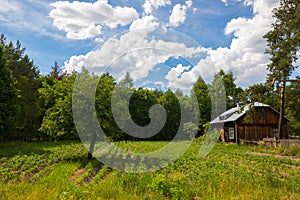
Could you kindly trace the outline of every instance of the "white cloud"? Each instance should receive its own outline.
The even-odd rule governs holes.
[[[159,24],[153,15],[149,15],[147,16],[142,17],[144,18],[139,18],[134,21],[133,22],[130,27],[129,30],[132,31],[142,29],[148,29],[153,30],[159,26]]]
[[[181,79],[181,75],[182,75],[184,71],[188,70],[192,67],[190,66],[183,66],[182,64],[178,64],[176,67],[172,68],[171,69],[166,76],[165,79],[168,80],[168,87],[173,88],[177,88],[184,89],[190,86],[193,83],[189,80],[183,79]]]
[[[74,2],[63,1],[59,1],[51,4],[54,8],[49,14],[50,17],[53,18],[53,23],[59,30],[63,30],[67,33],[67,37],[71,39],[85,39],[94,37],[100,35],[102,31],[102,27],[105,26],[112,28],[115,28],[119,26],[124,26],[130,24],[134,20],[138,18],[138,14],[134,8],[124,7],[113,7],[108,4],[107,0],[101,0],[93,3],[83,2],[74,1]]]
[[[191,7],[193,3],[192,0],[187,0],[186,3],[187,7],[190,8]]]
[[[153,8],[156,9],[160,7],[163,7],[167,5],[171,5],[171,0],[145,0],[143,7],[144,8],[144,12],[147,14],[151,14],[153,10]]]
[[[269,55],[265,54],[266,42],[263,38],[264,34],[271,30],[271,25],[274,20],[272,16],[272,9],[278,5],[279,0],[255,0],[253,6],[253,18],[248,19],[246,18],[242,18],[232,19],[227,25],[225,29],[225,35],[233,34],[235,38],[232,41],[230,47],[220,48],[208,51],[208,56],[197,64],[191,71],[183,73],[182,78],[177,80],[179,86],[183,80],[183,79],[191,81],[196,81],[200,73],[202,77],[207,83],[212,80],[215,73],[222,69],[226,71],[232,71],[236,77],[236,82],[238,86],[246,87],[258,82],[264,82],[267,74],[268,73],[266,68],[269,61]]]
[[[0,10],[0,14],[3,13],[12,12],[10,11],[15,12],[19,9],[20,9],[20,6],[18,2],[14,1],[2,0],[1,3]]]
[[[159,63],[164,63],[170,56],[177,56],[192,57],[196,54],[206,53],[207,49],[200,47],[187,47],[183,44],[178,42],[169,42],[153,38],[147,38],[149,33],[144,29],[140,30],[131,31],[118,38],[111,38],[104,43],[101,47],[85,55],[73,56],[67,61],[65,63],[65,69],[70,72],[74,69],[80,71],[82,66],[83,66],[96,73],[102,73],[105,68],[109,65],[109,70],[113,75],[114,77],[118,79],[124,75],[126,71],[131,72],[131,75],[134,80],[141,78],[147,77],[150,70],[153,70],[154,66]]]
[[[252,6],[254,2],[254,0],[244,0],[244,5],[247,6]]]
[[[177,4],[173,7],[172,12],[169,18],[169,25],[173,27],[177,27],[178,26],[184,22],[186,18],[186,13],[189,7],[190,8],[192,6],[192,2],[193,1],[189,0],[185,2],[187,3],[183,5],[179,4]]]
[[[58,33],[53,29],[51,20],[46,16],[51,8],[49,4],[45,2],[36,0],[25,0],[21,1],[9,0],[11,1],[6,0],[2,0],[0,8],[0,25],[19,33],[23,33],[28,34],[36,33],[40,35],[47,36],[60,40],[66,39]]]
[[[228,0],[220,0],[227,6],[228,4]]]
[[[253,5],[253,4],[255,0],[232,0],[234,2],[242,2],[243,1],[243,3],[245,6],[249,6]],[[221,0],[221,2],[223,2],[227,7],[229,3],[229,0]]]
[[[110,38],[99,48],[84,55],[72,56],[65,64],[66,70],[71,71],[74,69],[79,71],[83,65],[92,71],[101,73],[107,65],[111,64],[109,69],[114,77],[118,79],[124,75],[126,71],[129,71],[135,80],[146,77],[156,64],[165,62],[171,56],[178,55],[189,58],[202,53],[207,53],[207,57],[203,59],[192,69],[188,71],[189,67],[180,65],[170,70],[165,78],[169,81],[168,86],[173,88],[190,89],[192,84],[196,81],[199,75],[207,82],[211,81],[215,73],[223,68],[226,72],[232,71],[237,78],[236,81],[239,86],[245,87],[257,82],[264,82],[267,72],[266,67],[269,62],[269,56],[265,53],[266,41],[261,37],[271,29],[271,25],[274,20],[272,16],[272,9],[279,4],[279,0],[245,0],[244,5],[250,4],[253,6],[253,18],[247,18],[239,17],[228,22],[224,30],[225,35],[233,35],[234,37],[229,47],[222,47],[215,49],[207,49],[200,47],[189,47],[179,42],[168,42],[164,40],[150,37],[149,33],[159,27],[158,19],[151,15],[145,15],[141,18],[136,18],[132,23],[129,29],[129,32],[119,37]],[[185,21],[187,9],[192,6],[192,1],[186,1],[185,5],[176,4],[173,8],[169,23],[173,26],[177,26]],[[147,0],[154,9],[155,7],[150,0]]]

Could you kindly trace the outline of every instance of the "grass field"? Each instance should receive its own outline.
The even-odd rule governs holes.
[[[213,150],[205,159],[199,159],[199,152],[201,141],[197,138],[183,156],[173,164],[159,171],[141,174],[131,174],[118,171],[102,165],[96,160],[87,163],[86,156],[87,152],[80,142],[60,142],[26,143],[18,142],[0,143],[0,199],[133,199],[300,199],[300,150],[296,148],[287,150],[262,147],[244,147],[233,145],[227,145],[217,144]],[[129,147],[133,150],[146,151],[160,145],[165,146],[164,142],[155,143],[149,142],[123,142],[118,146]]]

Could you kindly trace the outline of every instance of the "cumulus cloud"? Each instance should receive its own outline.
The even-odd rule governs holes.
[[[171,0],[145,0],[143,7],[144,8],[144,12],[147,14],[151,14],[153,10],[153,8],[156,9],[160,7],[163,7],[167,5],[171,5]]]
[[[184,71],[188,70],[192,67],[190,66],[183,66],[182,64],[178,64],[176,67],[172,68],[171,69],[166,76],[165,79],[168,80],[168,87],[173,88],[178,88],[183,89],[190,88],[192,83],[190,80],[182,79],[181,76],[182,75]]]
[[[64,1],[59,1],[51,4],[54,8],[49,14],[50,17],[53,18],[53,23],[58,29],[66,32],[68,38],[73,39],[81,40],[82,39],[92,38],[101,34],[102,32],[102,27],[105,26],[109,27],[113,29],[119,26],[125,26],[131,23],[139,16],[137,12],[134,8],[126,7],[113,7],[109,4],[107,0],[101,0],[93,3],[85,2],[80,2],[76,1],[72,2]]]
[[[172,12],[169,18],[169,25],[175,27],[179,26],[180,24],[184,23],[184,22],[186,18],[186,13],[189,7],[190,8],[192,6],[192,2],[193,1],[189,0],[185,2],[187,3],[183,5],[179,4],[177,4],[173,7]]]
[[[197,80],[199,73],[205,81],[208,82],[212,81],[214,74],[223,68],[227,72],[232,71],[237,78],[236,81],[237,85],[245,87],[257,82],[264,82],[267,74],[267,65],[269,62],[269,55],[265,54],[266,42],[263,38],[264,34],[271,30],[271,25],[274,21],[272,14],[272,9],[277,6],[278,6],[279,0],[256,0],[253,4],[253,17],[248,19],[240,17],[241,18],[232,19],[227,25],[225,29],[225,34],[228,35],[233,34],[234,38],[231,43],[230,47],[219,48],[208,51],[208,56],[202,60],[190,71],[182,74],[182,78],[177,80],[179,85],[183,79],[196,81]]]
[[[140,30],[130,31],[119,38],[110,38],[100,47],[92,51],[85,55],[73,56],[67,61],[65,63],[65,69],[70,72],[74,69],[75,70],[80,71],[83,66],[96,73],[101,73],[109,66],[109,70],[117,79],[122,76],[128,71],[131,72],[131,75],[134,80],[141,78],[147,77],[148,73],[159,63],[163,63],[172,56],[192,57],[198,54],[207,52],[207,49],[200,47],[188,47],[179,42],[170,42],[154,38],[149,39],[148,36],[150,32],[147,32],[143,29]]]
[[[142,29],[148,29],[153,30],[159,26],[159,22],[157,21],[153,15],[149,15],[145,16],[143,18],[139,18],[134,21],[133,22],[130,27],[129,30],[132,31]]]
[[[65,67],[67,71],[75,70],[80,71],[83,66],[87,67],[90,71],[102,73],[109,65],[109,69],[113,76],[118,79],[124,75],[126,71],[130,72],[134,80],[147,77],[156,64],[163,63],[172,56],[182,56],[186,58],[191,58],[197,55],[205,53],[207,56],[199,61],[194,67],[179,65],[171,69],[165,78],[169,82],[167,87],[186,89],[190,89],[192,84],[201,75],[206,82],[210,82],[216,72],[223,68],[227,72],[232,71],[237,78],[236,81],[239,86],[245,87],[257,82],[264,82],[267,72],[266,67],[269,62],[269,56],[265,53],[266,41],[261,37],[271,29],[271,25],[274,20],[272,16],[272,9],[278,5],[279,0],[245,0],[243,4],[253,6],[253,17],[249,18],[241,17],[233,19],[228,22],[224,30],[224,34],[234,36],[229,47],[220,47],[216,49],[208,49],[201,47],[191,47],[181,43],[183,41],[173,42],[167,41],[165,35],[162,39],[156,38],[150,34],[160,26],[159,20],[152,15],[145,15],[140,18],[136,18],[132,20],[128,32],[119,37],[110,38],[106,41],[98,48],[84,55],[72,56],[69,60],[65,62]],[[187,11],[192,5],[192,1],[186,1],[185,5],[176,4],[173,8],[169,21],[170,26],[177,26],[185,21]],[[151,5],[151,9],[168,4],[168,1],[159,1],[145,0]],[[108,22],[103,21],[102,24],[92,23],[92,25],[101,26]],[[89,29],[85,26],[86,34],[90,33]],[[95,27],[91,27],[95,32]]]

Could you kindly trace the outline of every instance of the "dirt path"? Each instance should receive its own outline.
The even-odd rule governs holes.
[[[296,161],[300,161],[300,158],[298,157],[293,156],[289,156],[277,155],[264,153],[254,152],[247,152],[247,154],[255,155],[260,156],[272,156],[278,158],[285,158],[290,159]]]

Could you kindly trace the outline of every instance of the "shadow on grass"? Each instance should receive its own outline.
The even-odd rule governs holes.
[[[57,149],[62,149],[65,147],[63,146],[68,146],[72,144],[76,144],[81,145],[80,141],[68,141],[48,142],[31,142],[15,141],[11,141],[9,142],[0,142],[0,157],[13,157],[17,155],[26,155],[28,156],[33,155],[37,155],[50,154]]]

